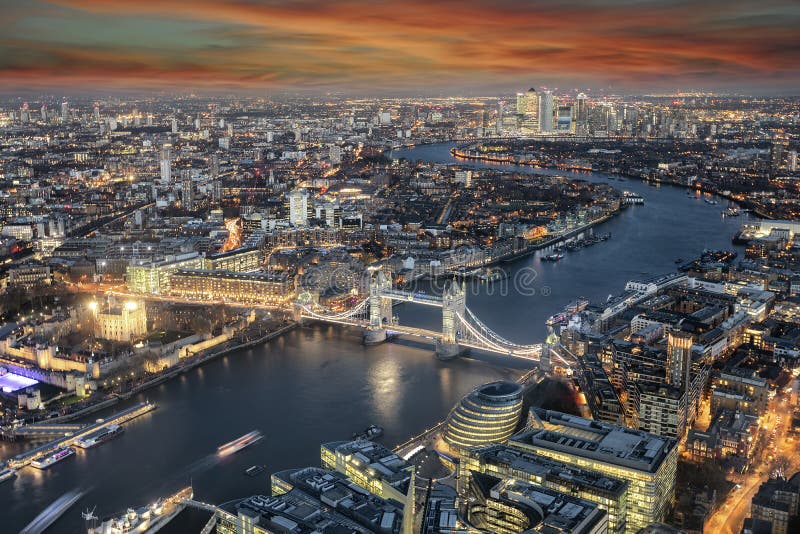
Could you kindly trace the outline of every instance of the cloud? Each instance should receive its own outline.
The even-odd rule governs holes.
[[[766,88],[797,83],[800,77],[795,68],[800,50],[800,11],[793,1],[778,0],[760,2],[611,0],[523,1],[330,0],[325,2],[232,0],[50,0],[4,7],[14,24],[2,23],[0,69],[1,84],[87,84],[187,87],[310,87],[370,90],[469,87],[565,83],[572,85],[603,85],[611,83],[632,88],[661,85],[665,82],[712,87],[748,85]]]

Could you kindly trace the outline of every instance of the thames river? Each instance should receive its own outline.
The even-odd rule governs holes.
[[[83,526],[80,510],[95,507],[97,516],[116,514],[192,483],[198,500],[219,503],[256,493],[269,493],[268,473],[282,469],[319,464],[319,444],[343,439],[373,423],[386,428],[380,441],[391,447],[444,418],[457,400],[476,385],[497,379],[515,379],[526,367],[523,361],[478,355],[444,363],[433,357],[431,347],[403,342],[364,348],[356,331],[319,325],[297,329],[260,347],[231,354],[150,390],[131,403],[147,398],[159,404],[156,411],[126,425],[126,431],[114,441],[77,454],[45,471],[24,468],[15,480],[0,485],[2,532],[17,532],[60,495],[76,487],[87,494],[50,529],[55,532],[75,532]],[[538,254],[506,265],[512,280],[524,278],[522,294],[510,283],[470,285],[466,304],[491,328],[512,341],[530,343],[543,341],[546,318],[579,296],[601,301],[622,290],[626,280],[674,271],[676,258],[691,259],[706,249],[731,249],[730,238],[745,218],[722,218],[725,201],[712,206],[676,187],[653,187],[637,181],[612,179],[612,186],[642,194],[646,205],[632,207],[595,230],[612,233],[611,240],[567,255],[557,263],[541,263]],[[404,304],[395,309],[402,323],[435,329],[442,319],[436,309]],[[216,447],[256,428],[267,436],[260,443],[221,461],[215,455]],[[449,143],[396,151],[392,156],[455,164],[449,153]],[[592,181],[609,181],[603,174],[524,169],[519,171],[568,175]],[[31,444],[0,442],[0,458],[12,456]],[[244,468],[263,463],[268,470],[254,479],[243,475]],[[475,167],[512,168],[508,166],[461,163]]]

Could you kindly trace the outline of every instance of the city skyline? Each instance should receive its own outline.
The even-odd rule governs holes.
[[[799,0],[26,0],[0,0],[0,408],[0,500],[4,532],[287,534],[520,534],[531,532],[574,534],[800,533],[800,70]]]
[[[466,3],[384,2],[329,2],[318,6],[307,2],[155,1],[40,0],[23,4],[3,1],[5,17],[0,45],[0,90],[7,92],[50,90],[59,92],[140,91],[255,92],[267,91],[346,92],[353,94],[471,94],[513,91],[541,83],[563,92],[591,88],[596,92],[637,92],[693,90],[749,92],[755,94],[791,94],[800,76],[792,67],[800,49],[800,37],[796,31],[800,10],[790,2],[704,2],[702,6],[687,2],[620,1],[603,2],[470,2]]]

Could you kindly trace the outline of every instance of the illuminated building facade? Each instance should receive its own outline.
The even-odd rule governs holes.
[[[194,252],[160,261],[129,265],[126,270],[127,284],[130,291],[139,293],[162,294],[168,294],[170,287],[170,274],[182,269],[202,269],[203,259],[198,253]]]
[[[677,458],[677,440],[549,410],[532,408],[530,429],[513,436],[509,442],[510,446],[553,459],[566,464],[596,471],[629,482],[627,502],[626,532],[633,533],[651,523],[664,521],[674,499]]]
[[[223,270],[237,272],[248,272],[256,270],[260,268],[262,264],[264,255],[262,251],[256,247],[243,247],[228,251],[207,256],[203,263],[203,269],[210,270]]]
[[[510,478],[571,495],[596,504],[599,508],[607,512],[608,531],[614,533],[625,532],[626,522],[627,498],[629,485],[627,481],[584,468],[567,465],[549,458],[504,445],[489,445],[489,446],[465,450],[460,458],[458,484],[460,495],[466,496],[471,476],[476,473],[489,475],[501,479]]]
[[[527,482],[511,479],[501,480],[484,474],[474,474],[470,480],[470,498],[466,506],[469,523],[479,529],[497,534],[516,534],[522,532],[556,532],[566,534],[604,534],[609,531],[607,514],[594,503],[574,496]]]
[[[505,443],[513,433],[519,421],[522,410],[522,386],[512,382],[494,382],[478,387],[462,399],[449,414],[444,435],[444,442],[457,449],[464,449],[494,443]]]
[[[347,441],[326,443],[321,445],[321,463],[324,468],[337,471],[347,476],[356,484],[373,494],[386,499],[394,499],[402,503],[407,502],[407,496],[411,488],[411,482],[414,466],[383,446],[367,440]]]
[[[301,190],[295,190],[289,193],[289,222],[294,226],[306,226],[308,223],[308,192]]]
[[[741,412],[747,414],[759,416],[766,411],[769,400],[769,384],[766,379],[760,377],[751,372],[736,369],[721,371],[714,377],[712,389],[711,404],[711,414],[720,409],[726,409]]]
[[[94,302],[90,303],[90,307],[95,315],[96,323],[96,335],[104,339],[125,342],[144,336],[147,332],[147,320],[145,306],[138,302],[130,301],[123,303],[113,303],[104,308]]]
[[[175,296],[193,300],[223,300],[241,303],[276,304],[283,304],[293,297],[294,291],[292,279],[285,273],[278,274],[259,272],[247,273],[222,270],[180,270],[170,274],[170,293]]]

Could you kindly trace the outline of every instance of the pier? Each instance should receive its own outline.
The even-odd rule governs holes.
[[[41,422],[24,425],[5,431],[6,436],[12,440],[19,438],[28,438],[33,439],[50,437],[53,438],[71,435],[79,431],[87,425],[83,424],[71,424],[51,423]]]
[[[37,459],[48,455],[59,448],[73,445],[77,440],[90,434],[113,424],[121,425],[155,409],[157,405],[147,401],[116,413],[106,419],[82,427],[73,434],[57,438],[47,443],[18,455],[8,461],[8,466],[17,469],[27,466],[33,461]]]

